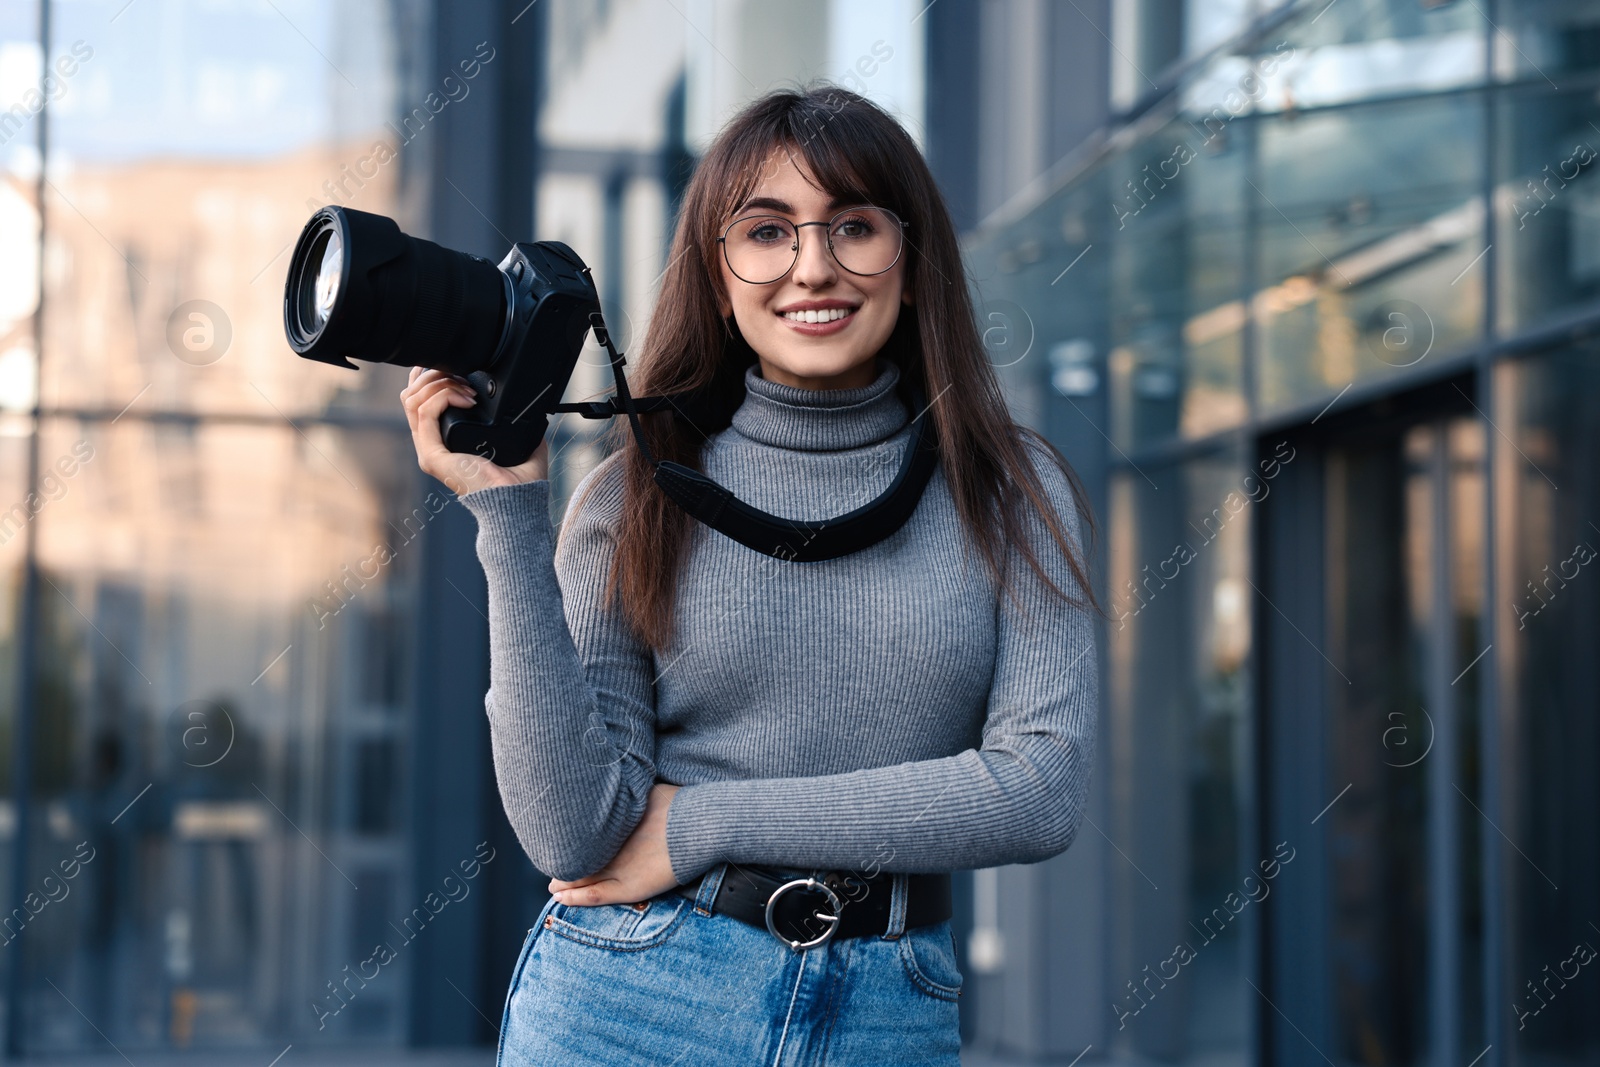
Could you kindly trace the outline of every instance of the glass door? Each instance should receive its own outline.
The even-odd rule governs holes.
[[[1308,462],[1290,467],[1299,484],[1268,503],[1259,612],[1264,626],[1269,834],[1308,862],[1294,863],[1274,898],[1267,939],[1269,1063],[1309,1062],[1416,1067],[1465,1063],[1482,1050],[1481,891],[1479,872],[1476,672],[1484,587],[1484,426],[1467,408],[1465,392],[1431,416],[1400,421],[1373,412],[1303,442]]]

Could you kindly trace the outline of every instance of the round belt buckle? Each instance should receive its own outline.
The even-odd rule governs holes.
[[[836,931],[844,902],[832,888],[817,879],[808,877],[787,882],[777,888],[768,899],[765,909],[765,919],[768,930],[776,938],[795,951],[801,951],[824,944],[833,936]],[[808,941],[788,940],[779,933],[774,922],[774,907],[780,896],[791,889],[802,888],[818,891],[825,895],[834,914],[812,913],[815,917],[823,920],[828,926],[821,935]]]

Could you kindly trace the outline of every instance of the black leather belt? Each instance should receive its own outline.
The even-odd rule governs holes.
[[[789,869],[729,864],[711,907],[713,913],[724,914],[768,931],[796,951],[820,945],[831,939],[887,934],[895,876],[885,872],[871,877],[840,871],[794,871]],[[909,874],[907,888],[905,929],[945,921],[953,915],[950,874]],[[692,900],[699,896],[701,880],[676,887],[676,893]]]

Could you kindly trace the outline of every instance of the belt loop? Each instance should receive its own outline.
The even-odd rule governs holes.
[[[889,920],[887,929],[882,936],[886,940],[898,940],[905,931],[909,882],[906,873],[897,873],[892,875],[892,885]]]
[[[702,916],[711,916],[713,904],[721,886],[727,870],[727,864],[723,863],[715,866],[702,877],[694,904],[695,911]]]

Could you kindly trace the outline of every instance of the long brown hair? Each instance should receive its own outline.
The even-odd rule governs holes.
[[[1093,536],[1094,525],[1081,484],[1068,462],[1040,434],[1013,422],[979,336],[953,224],[932,175],[914,142],[891,116],[858,94],[826,84],[769,93],[749,105],[724,128],[699,163],[685,193],[666,271],[631,387],[636,395],[695,392],[701,397],[693,411],[664,411],[641,416],[646,439],[656,457],[697,468],[706,438],[728,426],[744,395],[743,372],[756,358],[731,317],[723,319],[718,298],[725,300],[717,236],[759,182],[761,169],[777,150],[801,161],[821,188],[838,199],[887,207],[907,222],[906,277],[915,315],[902,313],[881,356],[896,363],[905,384],[919,386],[932,405],[944,476],[960,516],[997,581],[1005,582],[1004,557],[1013,543],[1056,595],[1069,596],[1047,576],[1024,532],[1023,504],[1036,510],[1067,561],[1080,596],[1068,598],[1099,610],[1083,555],[1064,530],[1028,457],[1027,441],[1037,442],[1067,476],[1083,523]],[[622,455],[623,503],[606,594],[644,643],[662,651],[672,636],[676,580],[693,522],[654,485],[650,466],[623,425],[613,427]]]

